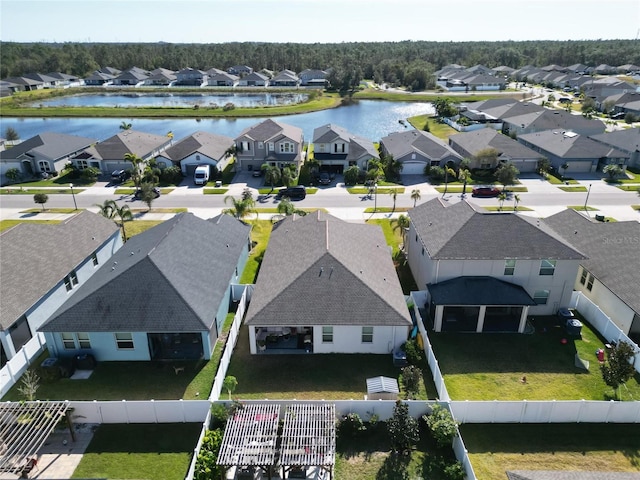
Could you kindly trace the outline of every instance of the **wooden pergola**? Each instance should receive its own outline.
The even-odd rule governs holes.
[[[36,458],[37,453],[60,421],[65,418],[71,431],[72,438],[75,440],[69,413],[70,406],[68,401],[53,402],[41,401],[34,402],[12,402],[0,403],[0,472],[7,472],[20,475],[27,466],[30,460]]]
[[[279,463],[282,468],[282,479],[288,473],[290,478],[299,473],[301,478],[306,478],[306,468],[314,466],[327,471],[331,480],[335,461],[336,440],[335,417],[335,404],[319,403],[294,403],[285,408]]]
[[[236,466],[238,470],[237,478],[243,478],[244,473],[249,478],[253,478],[253,472],[255,468],[260,468],[270,479],[276,462],[277,434],[280,410],[280,404],[245,404],[232,415],[228,419],[217,461],[217,464],[227,467]]]

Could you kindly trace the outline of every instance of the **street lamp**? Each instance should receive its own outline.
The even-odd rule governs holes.
[[[374,183],[374,214],[377,210],[377,190],[378,186],[377,183],[378,182]]]
[[[589,214],[587,208],[587,204],[590,192],[591,186],[593,185],[589,184],[589,186],[585,201],[584,208],[585,211],[588,216],[589,216]]]
[[[77,205],[74,192],[73,189],[73,184],[71,183],[70,182],[69,187],[70,187],[73,200],[74,204],[74,209],[77,210]]]

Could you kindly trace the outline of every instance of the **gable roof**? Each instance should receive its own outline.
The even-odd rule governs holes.
[[[539,132],[524,134],[519,135],[518,139],[528,144],[533,145],[543,151],[545,151],[564,159],[598,159],[606,157],[613,158],[628,158],[627,154],[595,141],[586,136],[571,132],[548,130]]]
[[[390,253],[381,229],[376,225],[348,223],[318,211],[304,217],[290,216],[274,227],[262,264],[245,322],[249,325],[365,325],[410,326],[411,320]]]
[[[119,133],[91,147],[87,150],[94,158],[110,160],[117,159],[122,160],[125,154],[132,153],[139,157],[144,158],[150,155],[155,151],[160,149],[171,142],[170,138],[129,129]]]
[[[340,126],[333,124],[327,124],[313,130],[313,143],[332,143],[341,140],[349,145],[349,151],[345,159],[358,159],[367,154],[377,159],[380,156],[375,148],[373,141],[352,133]],[[321,153],[319,152],[314,154],[317,159],[330,158],[334,158],[335,155],[328,153]]]
[[[547,225],[536,219],[514,213],[491,212],[481,211],[465,200],[447,207],[440,198],[435,198],[408,211],[410,219],[431,259],[450,260],[487,260],[512,259],[582,259],[586,257]]]
[[[455,305],[459,306],[468,305],[535,305],[534,301],[522,286],[487,276],[465,276],[452,278],[435,284],[428,284],[427,286],[433,303],[437,305]]]
[[[163,152],[163,156],[177,162],[182,160],[196,152],[200,153],[212,159],[219,160],[224,157],[226,151],[234,145],[234,140],[230,137],[199,131],[181,140]]]
[[[116,331],[147,332],[184,332],[207,331],[213,327],[218,309],[235,271],[241,253],[247,245],[250,227],[227,215],[222,215],[210,220],[203,220],[190,213],[182,213],[132,238],[75,293],[39,330],[51,332],[67,331],[108,332]]]
[[[640,242],[640,224],[636,221],[614,222],[601,222],[593,221],[575,210],[567,209],[545,219],[545,223],[569,240],[589,258],[582,259],[581,264],[618,297],[638,314],[640,314],[640,258],[636,255],[629,255],[631,249],[636,248]]]
[[[96,139],[64,134],[49,132],[45,132],[28,139],[16,145],[11,148],[0,152],[0,159],[16,159],[23,155],[36,155],[53,160],[63,158],[85,148],[97,142]]]
[[[263,141],[261,142],[275,141],[282,137],[286,137],[297,142],[302,142],[303,136],[303,132],[301,128],[275,121],[271,119],[267,119],[254,126],[249,127],[242,131],[237,138],[247,137],[254,141]]]
[[[628,153],[640,152],[640,128],[634,128],[619,130],[601,134],[593,135],[589,137],[593,140]]]
[[[440,139],[428,132],[416,130],[409,130],[407,131],[393,133],[381,139],[381,143],[386,151],[397,160],[415,152],[433,161],[443,159],[452,156],[461,160],[461,156],[448,145]]]
[[[528,129],[534,129],[538,131],[555,129],[572,130],[579,133],[586,133],[590,134],[601,133],[605,131],[605,124],[599,120],[586,118],[581,115],[574,115],[568,112],[561,110],[553,110],[543,109],[543,110],[522,115],[510,116],[504,120],[505,122]]]
[[[0,233],[0,263],[2,267],[0,278],[0,325],[2,329],[8,328],[18,317],[26,312],[43,296],[63,280],[65,276],[81,264],[119,230],[116,224],[112,221],[88,211],[83,211],[59,224],[50,225],[46,224],[21,223]]]
[[[502,158],[507,157],[512,159],[529,158],[539,158],[539,154],[521,143],[491,128],[485,128],[477,130],[453,135],[449,137],[449,142],[458,146],[470,155],[474,156],[480,151],[489,147],[497,150]]]

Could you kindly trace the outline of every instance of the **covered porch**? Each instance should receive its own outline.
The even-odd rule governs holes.
[[[309,326],[305,327],[297,326],[274,326],[272,327],[258,327],[251,329],[250,340],[256,346],[251,349],[260,354],[292,354],[313,353],[313,327]]]
[[[180,333],[148,333],[147,335],[151,360],[197,360],[203,357],[204,353],[203,344],[203,336],[201,332],[188,333],[182,332]]]
[[[534,301],[523,287],[490,277],[459,277],[436,284],[431,284],[427,286],[429,293],[429,312],[433,322],[434,332],[469,332],[484,333],[491,332],[514,333],[525,333],[527,317],[530,306],[535,305]]]

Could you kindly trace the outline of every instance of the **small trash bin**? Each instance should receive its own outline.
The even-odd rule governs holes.
[[[602,349],[598,349],[596,352],[596,354],[598,361],[602,363],[604,362],[605,354],[604,350]]]
[[[582,324],[579,320],[574,318],[575,319],[571,319],[567,320],[566,325],[566,331],[568,335],[575,336],[580,336],[581,334]]]

